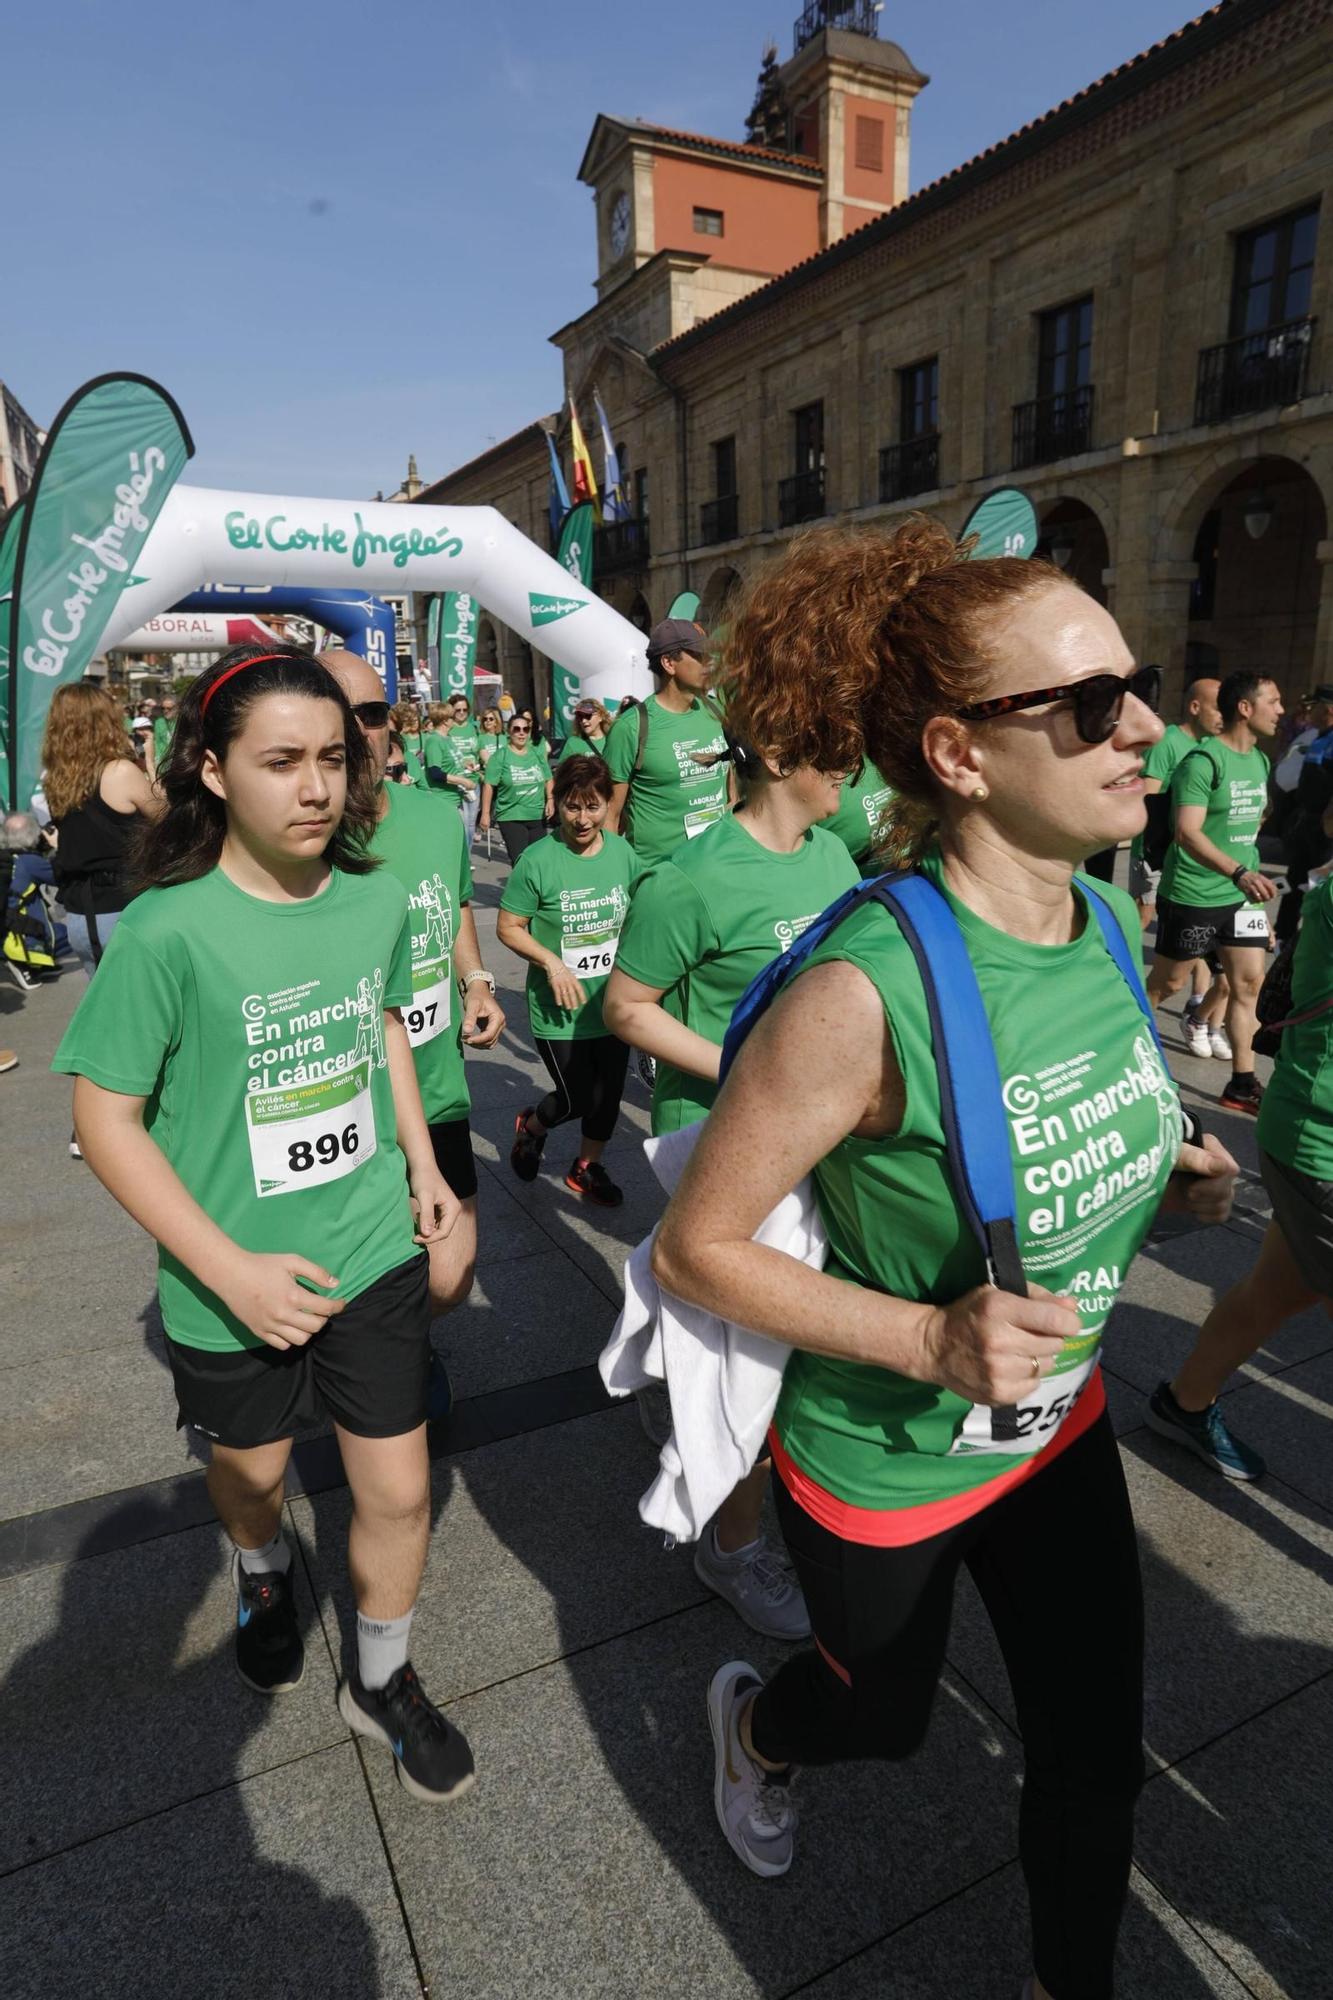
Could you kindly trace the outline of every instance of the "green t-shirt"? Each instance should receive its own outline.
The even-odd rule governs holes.
[[[893,791],[877,767],[867,759],[862,764],[859,771],[842,785],[838,810],[834,815],[820,823],[821,827],[842,840],[863,875],[880,872],[874,861],[874,848],[885,810],[893,796]]]
[[[567,759],[577,755],[596,755],[606,759],[608,738],[602,737],[591,740],[574,735],[570,735],[563,744],[557,759],[557,764],[562,763]]]
[[[417,1253],[386,1055],[384,1009],[411,1004],[412,980],[406,891],[383,870],[361,877],[334,871],[321,895],[295,904],[265,902],[241,890],[217,867],[198,881],[143,893],[124,912],[54,1059],[55,1071],[83,1075],[109,1091],[148,1098],[144,1124],[188,1190],[226,1234],[249,1252],[297,1252],[338,1275],[338,1296],[352,1298]],[[168,1251],[159,1246],[159,1295],[165,1330],[180,1344],[223,1352],[261,1345]]]
[[[389,809],[372,836],[371,851],[383,858],[387,870],[408,890],[413,992],[403,1017],[414,1052],[415,1066],[427,1121],[432,1124],[466,1117],[470,1104],[461,1040],[462,1010],[456,993],[453,952],[463,905],[472,899],[473,881],[460,818],[442,798],[391,785],[384,787]]]
[[[720,1047],[736,1004],[756,974],[797,939],[828,906],[859,878],[844,844],[819,827],[808,830],[794,854],[777,854],[762,845],[729,813],[700,839],[678,847],[672,859],[657,866],[635,892],[616,963],[629,977],[664,993],[663,1006],[670,1015]],[[705,1115],[717,1092],[716,1082],[689,1075],[659,1060],[652,1106],[653,1134],[678,1129]]]
[[[405,739],[403,752],[405,769],[415,788],[427,789],[427,782],[421,757],[414,745],[418,739]]]
[[[449,786],[455,802],[460,809],[478,797],[481,780],[479,758],[476,753],[476,737],[454,729],[443,739],[449,775],[466,779],[468,790],[455,783]]]
[[[420,737],[420,754],[426,789],[445,792],[452,800],[456,795],[456,788],[449,786],[448,781],[455,768],[449,748],[449,737],[433,730],[427,730]]]
[[[516,863],[501,898],[501,909],[530,918],[530,933],[537,942],[560,957],[586,989],[586,1004],[571,1013],[555,1003],[546,974],[533,964],[528,967],[526,993],[533,1036],[550,1040],[584,1039],[607,1034],[601,1011],[605,982],[615,962],[620,932],[630,905],[630,892],[643,867],[626,839],[604,831],[601,849],[594,855],[577,855],[558,834],[529,846]]]
[[[1167,727],[1162,737],[1148,749],[1143,759],[1142,777],[1157,781],[1160,791],[1169,791],[1171,778],[1180,762],[1189,751],[1197,746],[1198,740],[1181,725],[1173,723]],[[1143,859],[1144,835],[1142,831],[1131,842],[1131,857],[1138,860]]]
[[[1258,831],[1267,809],[1268,761],[1259,749],[1238,753],[1217,737],[1183,755],[1171,779],[1172,814],[1178,818],[1181,807],[1206,805],[1202,831],[1204,836],[1246,869],[1258,869]],[[1234,906],[1243,900],[1231,879],[1195,860],[1174,838],[1167,853],[1158,894],[1170,901],[1192,907]]]
[[[493,817],[496,823],[542,820],[545,815],[545,788],[551,774],[544,747],[530,748],[520,754],[507,742],[495,754],[486,767],[485,782],[494,788]]]
[[[470,763],[472,768],[480,769],[480,748],[481,733],[475,721],[470,721],[453,729],[447,740],[456,755]]]
[[[794,1352],[787,1366],[775,1420],[782,1443],[799,1468],[840,1499],[872,1509],[907,1508],[974,1491],[1048,1443],[1094,1368],[1102,1334],[1127,1270],[1155,1215],[1182,1136],[1179,1100],[1138,1003],[1119,973],[1090,912],[1078,939],[1053,948],[1019,941],[988,925],[950,895],[989,1016],[1009,1124],[1022,1258],[1029,1279],[1078,1301],[1083,1332],[1020,1408],[1020,1437],[1007,1445],[990,1439],[989,1414],[951,1392],[881,1368]],[[846,920],[809,961],[849,960],[866,974],[882,996],[907,1097],[901,1130],[891,1139],[846,1139],[814,1168],[815,1190],[830,1244],[828,1272],[908,1300],[947,1304],[986,1280],[982,1253],[961,1214],[948,1169],[929,1015],[912,953],[891,915],[874,903]],[[1139,964],[1140,928],[1136,909],[1122,891],[1102,888]],[[942,888],[938,854],[928,858],[924,870]]]
[[[691,839],[722,818],[727,808],[727,763],[703,766],[692,761],[695,754],[713,756],[725,751],[725,738],[716,714],[697,697],[681,715],[663,708],[654,694],[642,705],[650,720],[641,768],[634,770],[640,739],[639,710],[618,715],[606,740],[605,758],[614,782],[629,784],[623,828],[642,861],[650,865],[667,858],[685,839]]]
[[[1332,1009],[1309,1022],[1284,1029],[1280,1038],[1279,1051],[1260,1111],[1257,1133],[1260,1146],[1277,1160],[1316,1179],[1333,1182],[1333,1013]],[[1299,936],[1292,967],[1291,1014],[1302,1013],[1333,995],[1333,881],[1332,877],[1304,896]]]

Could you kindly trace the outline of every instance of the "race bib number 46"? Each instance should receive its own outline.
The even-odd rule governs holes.
[[[279,1086],[251,1093],[245,1099],[249,1144],[257,1194],[261,1197],[292,1193],[338,1180],[360,1168],[377,1151],[368,1062],[333,1077],[292,1087]]]
[[[1257,940],[1266,942],[1269,935],[1268,916],[1263,906],[1243,906],[1237,910],[1233,922],[1233,935],[1239,940]]]

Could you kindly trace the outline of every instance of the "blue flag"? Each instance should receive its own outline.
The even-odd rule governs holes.
[[[594,390],[594,406],[601,432],[604,451],[604,474],[602,508],[603,520],[609,524],[628,519],[630,512],[623,488],[622,474],[611,432],[599,395]]]
[[[548,506],[550,522],[551,542],[553,547],[559,536],[561,525],[570,509],[570,498],[552,434],[545,433],[550,461],[551,481]]]

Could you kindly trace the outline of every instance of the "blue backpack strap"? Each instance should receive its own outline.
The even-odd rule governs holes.
[[[1128,987],[1140,1006],[1165,1069],[1169,1070],[1153,1009],[1146,993],[1141,975],[1122,928],[1104,897],[1089,879],[1080,874],[1077,884],[1100,926],[1105,945]]]
[[[803,966],[836,926],[854,910],[872,899],[878,883],[873,880],[855,884],[824,911],[796,942],[755,976],[734,1009],[724,1041],[720,1069],[720,1081],[725,1079],[742,1044],[784,986]]]

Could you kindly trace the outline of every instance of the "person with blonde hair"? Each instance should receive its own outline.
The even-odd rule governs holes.
[[[570,734],[560,751],[557,764],[576,755],[594,754],[605,757],[605,746],[612,724],[612,717],[603,704],[590,697],[582,697],[572,709],[572,726]]]
[[[54,868],[71,944],[87,976],[91,977],[120,916],[133,895],[128,855],[136,830],[161,812],[161,795],[138,762],[112,699],[95,685],[87,682],[56,688],[48,712],[43,741],[44,793],[58,839]]]
[[[708,1690],[716,1812],[728,1844],[753,1873],[780,1876],[793,1860],[792,1767],[908,1757],[924,1738],[944,1659],[957,1573],[966,1566],[978,1587],[1010,1673],[1025,1762],[1018,1840],[1033,1922],[1032,2000],[1109,2000],[1142,1774],[1142,1599],[1134,1526],[1098,1364],[1104,1329],[1126,1271],[1164,1201],[1205,1222],[1225,1219],[1238,1170],[1216,1141],[1185,1145],[1177,1095],[1154,1042],[1138,967],[1142,926],[1129,896],[1081,876],[1084,858],[1142,829],[1144,753],[1161,736],[1156,669],[1137,668],[1112,617],[1052,565],[1009,558],[971,560],[939,524],[916,518],[892,534],[833,531],[805,538],[770,575],[762,611],[794,682],[826,663],[819,714],[844,718],[892,790],[883,845],[966,951],[990,1032],[1016,1199],[1005,1237],[1019,1270],[1001,1290],[954,1181],[930,1003],[908,935],[872,886],[808,953],[738,1051],[659,1229],[652,1269],[669,1293],[789,1347],[771,1434],[779,1520],[803,1590],[815,1641],[765,1681],[743,1660],[721,1667]],[[829,1247],[822,1270],[752,1240],[764,1219],[809,1174]],[[975,1983],[997,1992],[1002,1971],[986,1966]]]

